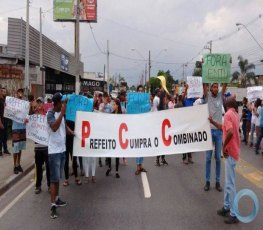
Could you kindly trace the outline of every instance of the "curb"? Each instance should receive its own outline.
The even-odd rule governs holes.
[[[26,168],[23,173],[21,173],[17,175],[15,175],[15,174],[11,176],[6,180],[4,185],[0,187],[0,196],[1,196],[13,186],[25,176],[31,171],[34,169],[34,162]]]

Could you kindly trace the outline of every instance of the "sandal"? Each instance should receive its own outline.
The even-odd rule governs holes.
[[[78,185],[82,185],[82,181],[79,179],[75,179],[75,183]]]
[[[69,186],[69,181],[67,180],[65,180],[63,184],[64,187]]]
[[[140,170],[136,170],[135,175],[138,175],[142,172]]]
[[[89,177],[85,177],[84,182],[86,184],[90,183],[89,182]]]
[[[147,172],[147,170],[143,168],[142,169],[141,167],[140,172]]]

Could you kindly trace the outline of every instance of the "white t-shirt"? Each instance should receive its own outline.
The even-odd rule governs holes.
[[[261,106],[258,106],[257,111],[257,112],[259,115],[257,118],[257,119],[255,123],[256,126],[260,126],[261,112]]]
[[[50,127],[49,134],[48,153],[49,154],[62,153],[66,151],[66,130],[64,116],[59,127],[55,133]],[[50,110],[47,115],[47,119],[49,126],[56,121],[60,114],[60,112],[55,112],[54,110]]]
[[[153,100],[152,112],[158,111],[158,107],[160,102],[160,98],[157,96],[155,96]]]

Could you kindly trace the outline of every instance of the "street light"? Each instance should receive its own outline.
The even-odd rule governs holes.
[[[263,48],[253,35],[248,29],[249,28],[245,27],[247,26],[241,23],[236,23],[236,25],[237,27],[242,26],[246,29],[253,39],[258,45],[261,49],[263,52]]]

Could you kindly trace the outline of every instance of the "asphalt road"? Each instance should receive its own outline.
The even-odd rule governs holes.
[[[41,194],[35,196],[32,184],[33,172],[25,178],[0,199],[0,230],[25,229],[29,230],[54,229],[94,229],[99,230],[118,229],[122,230],[131,229],[141,230],[186,229],[198,229],[202,230],[213,229],[263,229],[263,158],[260,154],[256,156],[251,148],[242,145],[242,161],[237,169],[237,190],[248,188],[252,190],[257,194],[260,204],[260,208],[257,218],[249,224],[240,223],[232,227],[224,224],[224,219],[216,214],[216,210],[223,206],[223,192],[218,192],[214,187],[214,163],[213,161],[211,181],[212,189],[207,192],[203,191],[205,171],[205,153],[201,152],[193,154],[194,164],[190,165],[184,165],[181,160],[181,155],[167,156],[168,166],[154,167],[155,158],[145,158],[145,167],[148,171],[147,176],[151,194],[151,198],[145,198],[141,176],[135,176],[135,159],[129,159],[128,166],[120,165],[120,179],[116,179],[113,171],[109,177],[105,177],[106,167],[96,169],[97,184],[84,184],[77,186],[74,182],[74,178],[70,177],[70,186],[66,187],[61,186],[61,198],[69,204],[58,209],[59,218],[52,220],[50,216],[50,200],[45,183]],[[253,206],[251,200],[247,198],[242,198],[239,205],[240,210],[243,215],[250,214]],[[224,163],[222,163],[222,187],[224,184]]]

